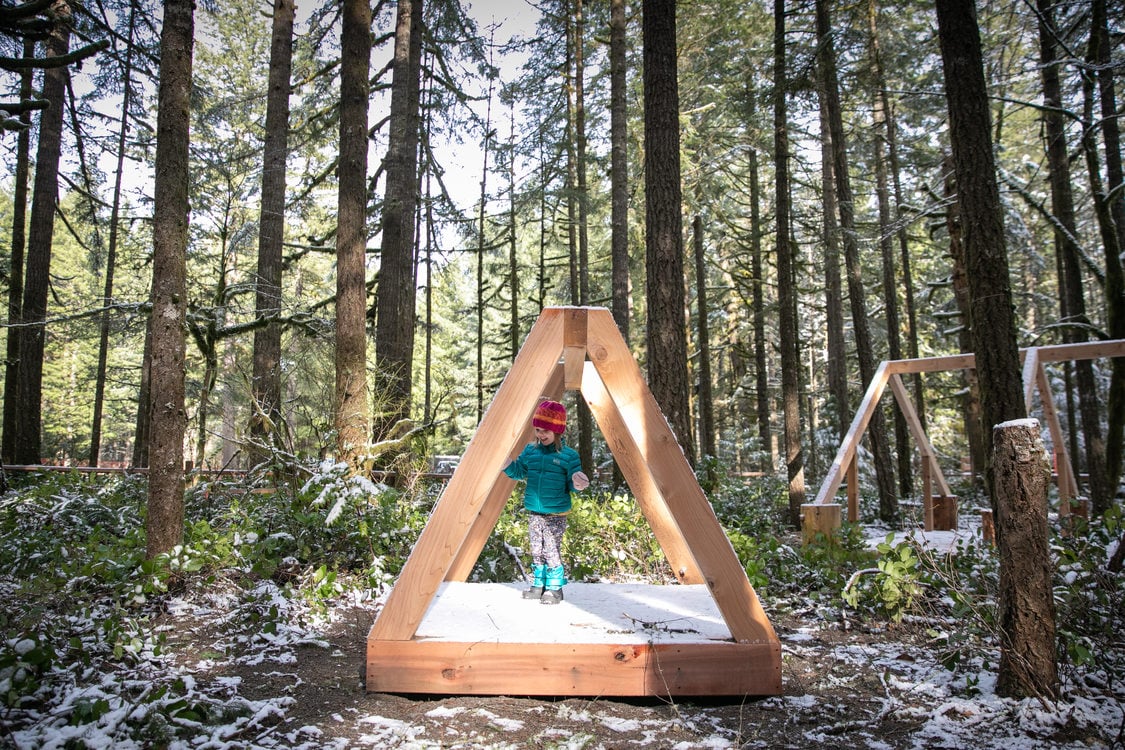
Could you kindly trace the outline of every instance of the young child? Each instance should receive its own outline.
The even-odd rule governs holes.
[[[582,472],[578,453],[564,443],[561,436],[566,426],[566,408],[560,403],[546,399],[537,407],[532,420],[536,440],[527,445],[516,459],[512,460],[504,469],[505,474],[513,479],[525,479],[524,507],[529,513],[529,535],[533,568],[533,583],[523,594],[524,599],[538,599],[545,604],[557,604],[563,600],[562,587],[566,582],[561,555],[561,543],[567,524],[567,513],[571,508],[571,492],[584,490],[590,484],[587,475]]]

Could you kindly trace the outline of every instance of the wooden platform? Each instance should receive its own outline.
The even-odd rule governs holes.
[[[609,311],[603,308],[544,308],[474,434],[368,634],[367,690],[452,694],[669,696],[674,695],[764,695],[780,693],[780,646],[774,630],[728,538]],[[503,469],[531,438],[531,416],[544,396],[558,400],[566,390],[577,391],[591,411],[679,585],[642,589],[567,586],[567,602],[554,608],[522,600],[515,589],[457,588],[467,581],[514,488]],[[651,624],[689,622],[684,628]]]
[[[495,695],[686,696],[771,695],[781,693],[780,646],[776,639],[759,642],[735,642],[705,585],[567,584],[564,602],[553,607],[521,598],[522,585],[445,582],[437,593],[412,639],[403,641],[369,640],[367,654],[367,690],[381,692]]]

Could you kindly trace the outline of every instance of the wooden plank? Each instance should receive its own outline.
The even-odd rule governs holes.
[[[861,439],[885,389],[890,373],[889,363],[885,360],[876,371],[859,406],[814,502],[820,503],[831,502],[842,480],[848,464],[855,455],[858,444]]]
[[[635,440],[640,457],[648,466],[660,492],[695,559],[736,641],[774,642],[776,636],[747,577],[669,426],[607,309],[589,311],[588,354],[620,413],[623,422]]]
[[[1117,340],[1096,341],[1053,345],[1038,347],[1039,357],[1040,362],[1074,361],[1106,358],[1125,357],[1125,339],[1115,339]]]
[[[889,381],[896,401],[904,416],[911,434],[919,448],[923,464],[923,470],[927,464],[930,469],[930,478],[937,483],[939,492],[944,498],[953,495],[944,476],[934,450],[926,435],[912,401],[899,374],[895,373],[891,376]]]
[[[909,374],[967,369],[975,367],[975,355],[967,353],[939,356],[923,358],[900,360],[889,360],[885,362],[889,372],[899,374]]]
[[[585,308],[564,308],[564,347],[565,389],[570,390],[580,389],[586,356],[587,322],[587,312]]]
[[[814,541],[817,534],[822,534],[826,537],[831,538],[841,526],[841,506],[836,503],[808,503],[801,505],[802,531],[802,540],[805,545]]]
[[[904,360],[889,360],[882,362],[871,382],[822,484],[814,502],[831,502],[844,478],[849,461],[853,458],[858,443],[867,427],[873,407],[878,403],[890,374],[900,375],[927,372],[937,372],[971,368],[975,366],[975,354],[965,353],[954,355]],[[1125,357],[1125,339],[1107,341],[1034,347],[1033,360],[1037,367],[1044,362],[1112,357]],[[1025,398],[1028,398],[1029,378],[1027,366],[1029,347],[1020,350],[1025,363]],[[939,470],[934,477],[942,477]],[[948,488],[943,488],[944,493],[949,494]],[[1030,371],[1034,375],[1035,367]],[[944,476],[939,481],[944,483]]]
[[[1040,362],[1074,361],[1104,358],[1125,357],[1125,339],[1053,345],[1037,347],[1037,357]],[[890,360],[886,362],[891,372],[902,374],[949,371],[967,369],[975,367],[975,355],[971,353],[958,354],[912,359]],[[1021,359],[1030,348],[1020,348]]]
[[[444,579],[448,581],[463,581],[467,580],[514,489],[515,482],[500,471],[497,477],[452,564]],[[533,400],[536,405],[541,397],[561,400],[563,392],[564,373],[562,365],[557,365],[541,395]],[[529,420],[514,447],[509,451],[508,459],[515,459],[526,445],[533,440],[534,430]]]
[[[1024,352],[1022,371],[1022,379],[1025,408],[1025,413],[1030,414],[1032,411],[1033,397],[1035,392],[1036,380],[1036,373],[1040,366],[1039,353],[1038,348],[1031,348]]]
[[[859,521],[859,483],[858,460],[857,455],[853,453],[847,467],[847,488],[846,492],[848,509],[848,518],[849,522],[855,523]]]
[[[366,690],[374,692],[479,695],[624,696],[699,696],[774,695],[781,694],[780,644],[723,642],[676,644],[577,644],[416,641],[368,641]]]
[[[1035,378],[1038,388],[1041,406],[1051,435],[1057,473],[1057,480],[1060,505],[1060,513],[1069,512],[1069,499],[1078,496],[1076,473],[1073,468],[1073,462],[1066,448],[1065,438],[1055,405],[1053,394],[1042,362],[1036,370]]]
[[[649,467],[641,458],[639,449],[607,391],[593,364],[587,361],[582,386],[582,393],[644,516],[648,522],[676,577],[682,583],[696,584],[703,583],[703,577],[659,489]]]
[[[369,635],[370,639],[407,640],[412,637],[430,602],[461,549],[513,448],[518,442],[537,405],[536,401],[554,372],[562,352],[563,317],[556,308],[544,311],[533,327],[469,445],[420,536]]]

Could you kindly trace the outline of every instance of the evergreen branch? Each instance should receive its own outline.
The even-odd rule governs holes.
[[[54,56],[42,58],[26,58],[0,57],[0,68],[14,72],[18,72],[27,69],[43,69],[64,67],[83,60],[109,47],[109,40],[101,40],[87,45],[65,55]]]
[[[1105,285],[1104,273],[1089,256],[1077,237],[1072,234],[1067,227],[1023,186],[1004,170],[998,170],[1000,179],[1018,195],[1055,230],[1067,238],[1074,246],[1083,264],[1103,289]]]

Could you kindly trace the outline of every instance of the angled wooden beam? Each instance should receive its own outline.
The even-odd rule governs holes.
[[[511,496],[516,482],[500,471],[497,475],[495,483],[489,492],[476,518],[444,580],[449,581],[466,581],[476,563],[504,508]],[[540,396],[554,400],[561,400],[563,392],[563,366],[560,364],[555,367],[547,384]],[[517,457],[525,445],[533,440],[533,428],[528,420],[515,445],[509,452],[508,459],[513,459]],[[539,395],[532,400],[536,405],[539,401]]]
[[[880,365],[873,377],[842,442],[818,494],[814,502],[819,503],[831,502],[840,485],[849,463],[854,459],[860,441],[887,385],[891,369],[889,362],[884,361]]]
[[[941,497],[952,497],[952,492],[943,474],[935,452],[926,435],[912,401],[909,396],[899,374],[895,373],[890,377],[890,383],[895,399],[903,413],[909,429],[919,449],[924,466],[928,466],[931,480],[936,481]]]
[[[556,308],[544,311],[532,329],[501,386],[413,549],[372,628],[369,638],[380,640],[407,640],[412,638],[430,603],[454,562],[511,453],[523,434],[537,404],[535,400],[543,391],[555,371],[563,346],[563,316]]]
[[[593,363],[586,362],[581,391],[610,449],[644,516],[648,522],[674,574],[682,584],[703,584],[703,577],[664,498],[660,493],[651,470],[641,457],[640,450],[612,400]]]
[[[608,310],[590,310],[588,318],[588,354],[635,442],[640,456],[649,467],[656,484],[697,563],[717,605],[736,641],[773,642],[776,636],[759,600],[669,426]]]
[[[1052,438],[1053,451],[1055,458],[1060,506],[1059,510],[1060,514],[1069,513],[1070,500],[1078,496],[1077,478],[1072,459],[1067,451],[1065,438],[1055,405],[1053,394],[1042,363],[1036,368],[1035,381],[1038,387],[1040,402],[1047,424],[1047,428]]]

